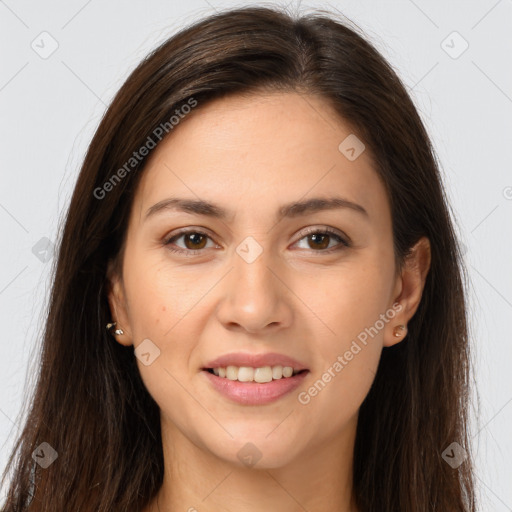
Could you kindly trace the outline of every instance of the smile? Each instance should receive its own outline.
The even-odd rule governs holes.
[[[255,376],[260,368],[240,367],[241,368],[228,366],[227,368],[204,369],[201,373],[216,392],[234,402],[245,405],[264,405],[278,400],[284,397],[300,386],[304,379],[309,374],[309,370],[301,370],[294,374],[292,367],[263,367],[263,375],[267,380],[269,376],[269,368],[273,375],[274,370],[278,376],[281,371],[281,377],[273,378],[264,382],[258,382],[254,380]],[[223,378],[220,374],[221,370],[225,370],[227,376]],[[284,375],[289,374],[291,368],[293,374],[287,377]],[[215,370],[219,370],[219,375],[214,374]],[[235,377],[237,379],[230,379],[228,375]],[[239,380],[244,378],[248,379],[251,376],[250,380]]]

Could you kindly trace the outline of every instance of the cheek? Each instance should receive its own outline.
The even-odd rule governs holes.
[[[386,311],[391,283],[391,267],[377,257],[370,254],[366,259],[361,258],[352,264],[317,276],[314,292],[309,294],[307,303],[311,310],[315,312],[321,322],[321,335],[317,339],[315,349],[318,359],[315,378],[310,381],[299,402],[321,416],[327,410],[338,425],[355,414],[368,392],[376,373],[382,349],[382,339],[385,326],[391,321],[391,315],[386,315]]]
[[[163,411],[168,410],[170,404],[175,404],[182,410],[186,410],[189,405],[180,383],[186,382],[188,377],[190,356],[194,350],[198,337],[197,332],[201,327],[194,314],[201,304],[200,299],[207,291],[207,283],[196,287],[179,272],[170,272],[168,267],[160,261],[154,263],[148,258],[141,264],[137,264],[133,255],[131,261],[127,261],[125,283],[126,292],[129,299],[129,314],[135,347],[148,338],[154,345],[149,345],[157,356],[148,366],[138,357],[137,364],[142,379],[147,390]]]
[[[379,288],[383,284],[375,281],[363,282],[364,274],[351,273],[350,278],[331,279],[330,283],[339,285],[336,290],[318,294],[311,309],[319,311],[322,322],[328,326],[315,341],[316,360],[315,371],[305,386],[298,391],[297,400],[305,413],[316,420],[311,421],[311,434],[316,429],[324,430],[324,436],[335,435],[343,425],[347,425],[356,414],[369,391],[376,373],[382,350],[383,323],[380,319],[385,310],[385,302]]]
[[[164,249],[146,254],[142,251],[132,251],[130,258],[127,257],[125,264],[125,285],[128,298],[130,322],[136,341],[145,337],[157,339],[161,341],[172,339],[174,333],[181,328],[180,322],[188,314],[207,292],[209,286],[207,275],[200,279],[197,273],[193,275],[184,268],[171,268],[169,263],[165,261],[165,254],[161,255]]]
[[[370,258],[361,258],[353,264],[342,265],[335,269],[331,269],[327,272],[316,274],[314,283],[308,282],[300,293],[305,297],[304,301],[321,323],[321,332],[327,334],[326,339],[332,340],[327,346],[327,350],[334,350],[338,351],[349,345],[351,340],[375,324],[386,311],[389,299],[389,292],[392,283],[391,270],[380,262],[372,262]],[[379,321],[380,331],[382,331],[382,325]]]
[[[194,271],[187,267],[171,266],[159,250],[148,255],[142,251],[138,253],[134,250],[126,260],[125,269],[125,286],[129,304],[129,319],[136,347],[144,340],[149,339],[155,345],[158,356],[151,365],[146,366],[139,359],[137,362],[142,378],[150,392],[158,403],[158,398],[165,400],[180,394],[180,389],[175,379],[184,382],[190,378],[191,365],[192,357],[210,314],[208,299],[208,293],[219,279],[217,274]],[[163,393],[160,397],[159,390]]]

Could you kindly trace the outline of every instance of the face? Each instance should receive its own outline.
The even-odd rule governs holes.
[[[397,273],[394,263],[391,214],[385,190],[375,170],[369,149],[354,145],[354,130],[337,116],[320,97],[278,93],[263,96],[233,96],[196,107],[151,154],[133,202],[120,275],[113,276],[109,298],[112,314],[125,333],[118,342],[136,347],[137,362],[144,384],[161,409],[162,429],[194,444],[207,455],[242,465],[244,455],[257,455],[259,467],[281,467],[342,439],[353,439],[358,410],[374,379],[382,349],[403,339],[392,331],[411,317],[420,299],[422,272]],[[281,376],[280,366],[302,371],[293,376]],[[189,200],[188,205],[164,202],[170,198]],[[335,199],[341,199],[334,205],[319,201]],[[196,205],[201,200],[214,206]]]

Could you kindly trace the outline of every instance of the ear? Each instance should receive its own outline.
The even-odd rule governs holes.
[[[113,260],[108,262],[107,275],[107,296],[110,308],[111,318],[111,322],[116,322],[116,326],[111,331],[117,342],[125,346],[129,346],[133,344],[133,339],[130,324],[125,292],[122,278],[116,269]],[[115,329],[121,329],[124,334],[114,334]]]
[[[394,299],[393,304],[398,302],[401,308],[387,325],[384,335],[384,346],[388,347],[396,344],[404,339],[407,333],[407,324],[415,313],[420,303],[425,283],[426,277],[430,268],[431,258],[431,251],[429,239],[423,236],[413,247],[410,254],[406,258],[402,272],[397,278],[393,295]],[[400,325],[404,325],[405,329],[401,330],[396,328]]]

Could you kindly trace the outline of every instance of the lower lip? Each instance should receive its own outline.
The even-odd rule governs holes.
[[[201,371],[213,386],[219,393],[237,403],[248,405],[262,405],[273,402],[296,389],[303,381],[309,371],[304,371],[291,377],[281,378],[267,383],[245,382],[234,381],[229,379],[217,376],[205,370]]]

